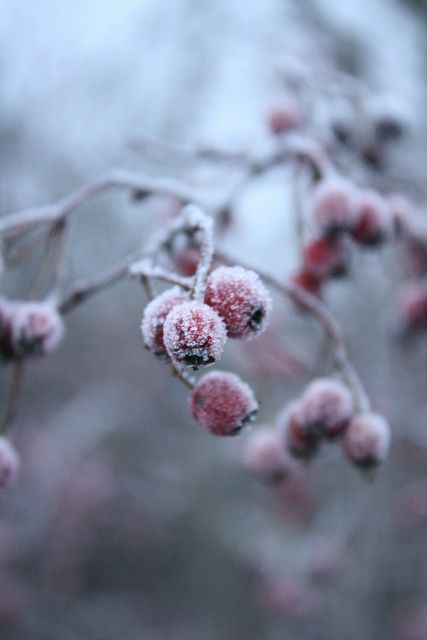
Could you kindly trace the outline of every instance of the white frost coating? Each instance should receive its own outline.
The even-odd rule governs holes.
[[[271,314],[272,304],[270,295],[257,273],[239,266],[229,267],[224,266],[216,269],[211,273],[208,279],[205,301],[216,310],[224,320],[229,337],[233,338],[250,339],[258,335],[266,328]]]
[[[328,378],[319,378],[311,383],[306,390],[302,399],[302,419],[305,424],[309,425],[320,425],[328,432],[342,427],[350,420],[353,410],[353,400],[349,389],[340,381]]]
[[[224,323],[215,310],[204,304],[192,300],[175,306],[167,316],[163,329],[163,337],[165,346],[170,357],[178,362],[194,368],[213,363],[221,357],[226,340],[226,329]]]
[[[343,441],[343,449],[346,456],[356,464],[365,465],[372,465],[377,464],[386,458],[390,447],[391,439],[391,434],[389,425],[385,418],[379,414],[373,413],[368,413],[360,415],[353,419],[345,433]]]
[[[357,190],[352,183],[347,180],[335,176],[326,179],[319,183],[313,194],[312,204],[314,217],[317,223],[322,230],[339,229],[349,229],[355,221],[355,210],[356,204]]]
[[[64,332],[64,324],[62,318],[55,307],[51,304],[46,302],[12,302],[10,306],[11,346],[15,356],[38,355],[45,355],[55,350],[63,338]]]
[[[203,239],[200,248],[200,259],[195,276],[194,295],[194,299],[200,302],[203,300],[206,284],[206,280],[208,272],[211,266],[214,251],[213,232],[213,222],[212,218],[204,213],[200,208],[195,205],[188,205],[183,210],[182,215],[186,218],[188,226],[192,229],[199,229],[203,234]]]

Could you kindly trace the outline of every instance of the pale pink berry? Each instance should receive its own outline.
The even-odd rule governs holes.
[[[329,378],[320,378],[310,383],[302,397],[301,406],[301,414],[302,420],[306,428],[310,431],[318,431],[320,435],[332,439],[341,435],[347,426],[353,413],[353,403],[352,396],[348,388],[340,381]]]
[[[336,277],[344,275],[347,271],[348,265],[348,258],[342,243],[333,240],[328,238],[315,238],[304,245],[302,253],[303,267],[304,271],[308,272],[320,279],[325,279],[331,277]]]
[[[398,302],[398,309],[399,315],[404,324],[411,327],[420,327],[427,326],[427,285],[423,283],[416,283],[411,283],[402,288]]]
[[[271,298],[266,288],[257,274],[253,271],[245,269],[239,266],[229,267],[223,266],[214,270],[208,278],[205,301],[208,305],[215,309],[225,322],[227,333],[230,338],[249,339],[258,335],[266,328],[271,310]]]
[[[286,458],[279,431],[270,427],[263,427],[253,431],[248,435],[245,448],[244,457],[245,466],[255,475],[268,482],[281,482],[291,471],[290,461]]]
[[[357,200],[356,208],[355,223],[351,232],[354,240],[363,245],[370,246],[377,246],[386,240],[392,235],[393,227],[393,220],[389,206],[385,198],[376,192],[367,190],[359,193]]]
[[[286,619],[296,622],[307,621],[319,612],[320,605],[319,600],[315,593],[305,586],[289,578],[282,578],[273,576],[269,576],[263,580],[259,586],[260,600],[262,604],[275,613]]]
[[[186,301],[173,307],[166,319],[163,326],[164,343],[169,356],[178,363],[194,368],[207,365],[215,362],[221,357],[227,337],[225,324],[216,311],[208,305],[194,301]]]
[[[189,400],[192,415],[203,427],[215,435],[224,436],[235,435],[241,431],[244,426],[255,418],[258,410],[258,403],[251,388],[236,375],[228,372],[216,371],[204,375],[196,384]]]
[[[335,235],[351,229],[354,225],[355,213],[356,191],[355,187],[349,182],[342,178],[335,177],[325,179],[320,182],[313,192],[312,203],[314,217],[317,224],[323,233],[327,235]]]
[[[281,135],[297,128],[301,125],[302,119],[301,112],[298,106],[295,102],[288,100],[282,100],[281,102],[271,107],[267,115],[267,121],[268,127],[273,135]]]
[[[388,422],[379,414],[370,412],[359,415],[351,420],[344,434],[342,443],[343,451],[346,457],[357,466],[366,469],[373,468],[383,461],[387,456],[390,447],[391,439],[391,434]]]
[[[0,489],[8,488],[13,485],[19,470],[20,464],[20,459],[15,449],[9,440],[5,436],[0,436]]]
[[[166,355],[166,350],[163,339],[163,326],[167,316],[174,306],[188,300],[188,294],[186,294],[178,287],[174,287],[165,291],[154,299],[145,307],[142,320],[141,327],[144,343],[146,347],[156,355],[161,356]]]
[[[61,316],[53,305],[47,302],[13,302],[9,305],[10,313],[9,319],[10,325],[10,352],[9,357],[39,356],[47,355],[57,348],[64,336],[64,324]]]
[[[278,426],[284,437],[285,446],[288,452],[294,457],[305,460],[309,460],[318,453],[320,442],[320,435],[318,430],[309,428],[304,421],[302,414],[302,408],[300,403],[296,401],[291,403],[283,410],[278,419]]]

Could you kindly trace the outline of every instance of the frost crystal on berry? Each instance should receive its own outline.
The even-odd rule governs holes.
[[[19,470],[20,463],[18,455],[15,449],[9,440],[5,436],[0,436],[0,489],[7,488],[11,486],[15,480],[16,477]]]
[[[221,357],[226,340],[226,329],[223,321],[215,310],[205,304],[194,301],[187,301],[173,307],[166,319],[163,328],[164,343],[169,356],[177,362],[195,369],[215,362]]]
[[[267,290],[256,272],[238,266],[230,267],[223,266],[216,269],[211,273],[208,279],[205,300],[207,304],[215,309],[225,322],[228,336],[232,338],[249,339],[258,335],[265,329],[271,312],[271,299]]]
[[[351,394],[349,390],[344,384],[337,380],[326,378],[319,378],[311,383],[306,390],[303,396],[301,404],[301,413],[303,422],[308,429],[316,431],[320,434],[332,439],[340,435],[345,429],[352,415],[353,409],[353,402]]]
[[[376,246],[380,244],[391,235],[393,228],[393,220],[390,209],[385,198],[373,191],[364,191],[357,197],[355,224],[352,230],[352,235],[355,240],[361,244],[368,246]]]
[[[62,318],[55,307],[47,302],[10,302],[9,307],[9,318],[8,343],[5,355],[9,357],[39,356],[49,354],[59,345],[64,333],[64,326]]]
[[[362,468],[367,469],[374,467],[384,460],[387,456],[390,445],[391,437],[390,428],[384,417],[376,413],[364,413],[354,418],[350,423],[344,435],[342,443],[344,455],[356,465]]]
[[[313,194],[312,202],[314,217],[321,230],[328,235],[335,235],[352,228],[354,222],[356,189],[351,183],[341,178],[328,178],[319,183]]]
[[[258,403],[251,388],[236,375],[228,372],[218,371],[203,376],[197,383],[189,399],[190,407],[193,417],[205,428],[215,435],[226,436],[236,435],[244,426],[255,418],[258,408]]]
[[[163,339],[163,326],[167,316],[173,307],[184,302],[188,299],[188,294],[183,293],[179,287],[174,287],[165,291],[154,299],[145,307],[141,325],[141,329],[145,346],[156,355],[161,356],[166,354],[166,350]]]

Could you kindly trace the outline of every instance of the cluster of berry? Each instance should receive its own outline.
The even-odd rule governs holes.
[[[141,327],[145,346],[154,354],[171,360],[175,366],[193,370],[215,363],[221,358],[227,338],[248,340],[257,336],[265,329],[270,314],[271,304],[269,293],[256,273],[238,266],[222,266],[212,271],[208,276],[203,301],[191,299],[190,293],[178,287],[170,288],[152,300],[145,308]],[[190,407],[193,415],[200,424],[216,435],[233,435],[239,432],[245,424],[254,418],[257,412],[258,404],[252,391],[236,374],[217,371],[203,376],[195,385],[190,398]]]
[[[321,443],[341,440],[342,450],[346,458],[361,469],[372,469],[384,460],[387,455],[390,443],[390,429],[388,423],[381,415],[368,410],[360,412],[355,411],[352,395],[346,385],[337,379],[327,378],[319,378],[311,382],[299,399],[288,404],[279,414],[275,428],[266,428],[253,433],[248,440],[246,455],[247,466],[258,475],[268,480],[281,480],[293,472],[292,458],[308,461],[318,453]]]
[[[388,199],[374,191],[360,189],[342,177],[326,177],[315,186],[311,201],[312,214],[317,231],[314,237],[302,246],[302,265],[293,276],[293,281],[313,295],[320,297],[324,282],[331,278],[346,275],[349,267],[349,248],[347,243],[349,237],[358,244],[367,247],[377,247],[393,237],[398,223],[397,213]]]

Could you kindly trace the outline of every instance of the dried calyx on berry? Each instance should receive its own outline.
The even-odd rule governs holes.
[[[229,267],[223,266],[214,270],[208,278],[205,299],[206,304],[215,309],[224,321],[227,330],[227,334],[230,338],[249,339],[259,335],[267,326],[271,310],[271,299],[267,290],[256,272],[237,266]]]
[[[190,407],[193,417],[206,429],[215,435],[224,436],[232,436],[238,434],[244,426],[255,419],[258,409],[258,403],[251,388],[236,375],[228,372],[216,371],[203,376],[196,384],[189,400]]]
[[[227,337],[225,324],[216,311],[208,305],[194,301],[186,301],[173,307],[167,316],[163,326],[163,340],[168,354],[175,362],[194,369],[214,363],[221,357]]]
[[[369,469],[373,468],[382,462],[387,456],[390,446],[391,438],[391,434],[389,425],[385,418],[379,414],[371,412],[367,412],[359,415],[352,419],[343,437],[342,446],[344,454],[351,462],[362,469]]]
[[[189,299],[189,295],[181,290],[179,287],[173,287],[165,291],[154,299],[145,307],[141,325],[141,329],[145,346],[153,353],[158,356],[167,356],[167,353],[163,338],[163,329],[164,323],[169,313],[173,307],[186,301]]]
[[[64,326],[62,318],[55,306],[48,302],[3,301],[0,307],[0,350],[3,357],[9,359],[32,356],[40,356],[49,354],[59,345],[64,333]]]

